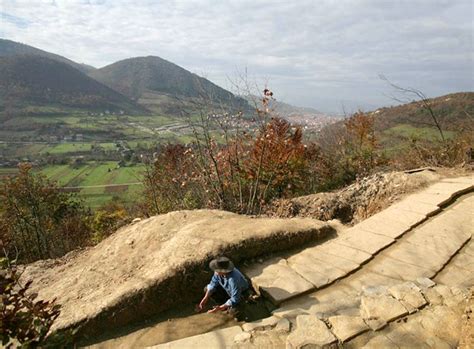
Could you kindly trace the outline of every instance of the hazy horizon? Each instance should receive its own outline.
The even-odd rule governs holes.
[[[130,57],[154,55],[170,61],[234,92],[233,84],[245,73],[252,86],[256,84],[262,87],[266,84],[274,91],[278,100],[299,106],[311,107],[325,112],[340,113],[344,108],[349,111],[359,108],[368,110],[396,103],[388,96],[393,91],[378,75],[383,74],[392,81],[402,86],[421,89],[429,98],[450,93],[473,90],[472,2],[468,1],[327,1],[290,3],[278,1],[224,1],[216,3],[212,1],[112,1],[101,0],[87,1],[27,1],[4,0],[0,6],[0,37],[29,45],[64,56],[77,62],[99,67]]]

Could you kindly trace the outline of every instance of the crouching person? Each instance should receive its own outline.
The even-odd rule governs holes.
[[[226,257],[218,257],[210,262],[209,266],[215,272],[210,282],[205,289],[205,294],[198,306],[198,310],[203,310],[205,307],[209,299],[212,298],[218,305],[213,307],[208,313],[213,313],[219,311],[225,311],[227,310],[235,316],[238,316],[250,291],[249,285],[246,279],[238,269],[234,267],[234,265],[231,260]]]

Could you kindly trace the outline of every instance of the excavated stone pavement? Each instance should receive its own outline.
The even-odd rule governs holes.
[[[473,287],[474,244],[471,239],[474,225],[474,195],[467,194],[442,211],[441,207],[461,195],[473,190],[474,176],[444,180],[418,193],[414,194],[346,231],[343,235],[318,246],[309,248],[285,258],[275,258],[244,270],[256,287],[278,306],[270,322],[275,328],[246,325],[247,335],[237,334],[236,339],[214,347],[247,348],[251,347],[300,348],[307,346],[331,348],[340,345],[350,348],[378,348],[421,347],[452,348],[459,344],[462,325],[462,315],[473,292],[467,287]],[[288,319],[291,324],[287,330],[276,329],[277,319]],[[179,342],[184,347],[189,347],[196,339],[187,338]],[[164,348],[172,342],[155,347]]]
[[[258,255],[321,239],[333,231],[329,224],[307,218],[284,219],[254,218],[216,210],[194,210],[173,212],[144,220],[136,224],[124,227],[98,245],[61,260],[41,261],[27,266],[22,275],[23,280],[34,280],[30,291],[38,293],[41,299],[56,299],[62,306],[60,315],[53,324],[53,331],[74,327],[82,337],[98,334],[107,329],[121,327],[154,315],[181,304],[183,299],[191,299],[201,296],[202,285],[211,278],[206,268],[210,260],[220,254],[227,254],[236,261],[253,258]]]

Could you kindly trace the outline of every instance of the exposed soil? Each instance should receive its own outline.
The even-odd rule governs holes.
[[[443,175],[432,169],[408,173],[404,172],[379,173],[358,180],[353,184],[338,191],[314,194],[291,199],[276,200],[267,210],[266,215],[274,217],[309,217],[325,221],[337,219],[346,224],[355,224],[382,210],[405,195],[422,188],[440,179]]]
[[[208,266],[209,261],[217,255],[227,255],[237,263],[268,253],[284,250],[319,240],[334,231],[328,224],[310,219],[298,218],[290,220],[246,217],[228,212],[211,210],[195,210],[174,212],[152,218],[124,227],[95,247],[70,254],[59,260],[38,262],[28,266],[22,276],[24,280],[29,279],[34,280],[30,292],[38,292],[40,298],[47,299],[57,298],[57,302],[62,306],[60,315],[53,326],[53,331],[75,328],[77,338],[92,338],[112,328],[119,328],[150,318],[173,307],[196,303],[202,295],[202,289],[211,276]]]

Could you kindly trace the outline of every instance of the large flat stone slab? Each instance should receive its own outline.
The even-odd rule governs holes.
[[[430,216],[440,211],[440,208],[438,207],[437,200],[434,200],[432,204],[424,202],[423,194],[412,194],[403,200],[391,206],[392,208],[410,212],[415,212],[424,216]]]
[[[344,258],[343,256],[327,253],[322,249],[318,246],[309,248],[300,253],[306,255],[313,260],[323,261],[326,264],[344,271],[347,273],[351,272],[358,268],[361,264],[352,260]]]
[[[453,233],[452,237],[450,238],[447,237],[439,231],[435,234],[431,231],[425,228],[424,231],[417,232],[417,233],[408,237],[405,241],[407,243],[413,244],[432,251],[439,251],[439,253],[443,255],[450,256],[454,255],[463,245],[470,237],[461,232],[459,234]],[[430,226],[426,228],[430,228],[435,229],[435,226]]]
[[[364,287],[368,287],[376,285],[380,285],[389,286],[393,285],[398,284],[404,280],[402,278],[392,275],[390,276],[375,272],[372,271],[366,268],[361,272],[355,274],[343,280],[339,283],[349,286],[357,292],[360,292]]]
[[[344,342],[370,329],[365,323],[361,317],[357,316],[352,316],[338,315],[327,318],[332,327],[332,331],[341,342]]]
[[[337,284],[311,294],[312,304],[308,304],[306,307],[308,313],[321,317],[327,318],[336,315],[347,315],[354,316],[359,315],[360,299],[357,291],[350,287],[340,283]]]
[[[353,261],[354,263],[361,264],[366,262],[373,257],[371,254],[348,246],[342,245],[337,243],[338,239],[329,242],[321,245],[316,248],[321,251],[328,254],[339,257],[342,259]],[[474,248],[473,251],[474,254]]]
[[[438,206],[442,206],[449,203],[453,198],[452,192],[444,192],[428,191],[424,191],[419,193],[411,195],[410,199],[414,202],[425,204],[432,204]]]
[[[341,269],[335,267],[323,261],[312,258],[310,254],[305,252],[289,257],[288,260],[288,265],[300,275],[313,284],[316,288],[320,288],[346,275],[348,273]]]
[[[360,250],[373,255],[394,242],[395,240],[389,237],[377,234],[371,233],[361,229],[358,229],[356,225],[341,238],[337,240],[337,243],[343,245]]]
[[[430,278],[436,273],[432,270],[423,268],[394,259],[387,256],[383,256],[378,263],[367,267],[367,271],[372,271],[378,274],[384,275],[394,279],[396,279],[408,281],[415,280],[420,277],[425,277]]]
[[[398,301],[394,298],[388,295],[364,296],[361,297],[361,305],[360,310],[361,316],[370,327],[374,330],[378,330],[384,327],[387,323],[407,314],[409,313],[406,308]]]
[[[427,304],[427,303],[420,290],[415,284],[411,282],[401,284],[392,286],[389,289],[390,294],[395,298],[411,313],[422,307]]]
[[[308,348],[312,347],[319,348],[329,348],[330,345],[335,344],[337,340],[328,328],[325,323],[313,315],[301,315],[296,318],[296,328],[287,338],[287,349]]]
[[[463,249],[463,253],[464,253],[472,257],[474,257],[474,240],[470,239],[472,240],[470,241],[465,245]]]
[[[406,242],[400,242],[390,249],[384,252],[384,254],[394,259],[417,266],[437,272],[448,262],[452,255],[448,250],[434,250],[420,245],[416,245]]]
[[[461,253],[457,255],[456,256],[450,263],[459,268],[461,268],[471,272],[474,274],[474,257],[465,253]]]
[[[436,276],[435,280],[439,283],[446,285],[452,286],[469,287],[474,287],[474,272],[462,268],[458,268],[457,266],[450,263],[441,273]]]
[[[248,268],[243,269],[244,273],[250,278],[256,290],[260,290],[264,294],[269,297],[272,302],[277,305],[286,300],[314,289],[314,285],[312,284],[291,268],[288,265],[287,260],[280,258],[275,258],[266,261],[260,264],[256,264]]]
[[[215,349],[230,348],[234,342],[234,337],[242,333],[242,329],[238,326],[222,329],[195,336],[189,337],[174,341],[149,347],[155,349],[177,349],[190,348],[199,349],[197,348]]]
[[[393,238],[397,238],[402,235],[416,225],[426,219],[426,216],[418,213],[404,210],[394,207],[389,207],[389,208],[363,221],[354,227],[374,233],[387,236]]]

